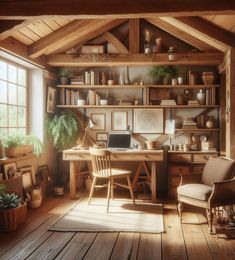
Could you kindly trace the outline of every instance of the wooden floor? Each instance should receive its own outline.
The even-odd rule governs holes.
[[[61,259],[65,260],[74,259],[98,259],[102,260],[109,259],[142,259],[146,260],[155,259],[177,259],[181,260],[188,259],[204,260],[209,259],[216,259],[220,260],[227,259],[235,259],[235,240],[229,240],[222,236],[218,237],[210,235],[202,212],[194,211],[194,209],[186,208],[183,217],[183,223],[180,225],[175,203],[164,202],[164,219],[166,232],[162,234],[117,233],[89,233],[67,232],[58,232],[46,231],[52,222],[69,209],[75,202],[65,198],[48,198],[40,209],[30,210],[26,221],[17,231],[8,233],[0,233],[0,259]]]

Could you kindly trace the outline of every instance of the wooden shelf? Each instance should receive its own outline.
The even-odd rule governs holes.
[[[199,131],[203,132],[208,131],[220,131],[220,129],[218,128],[199,128],[195,129],[195,128],[188,129],[184,129],[180,128],[181,129],[175,129],[175,131],[185,131],[183,132],[188,131],[192,132],[191,131],[195,132]]]
[[[61,88],[80,89],[125,89],[129,88],[136,89],[143,89],[149,87],[153,88],[157,88],[172,89],[172,88],[179,89],[183,88],[184,89],[201,89],[216,88],[221,86],[219,85],[150,85],[152,84],[144,85],[102,85],[80,85],[75,84],[71,85],[57,85],[57,87]]]
[[[168,151],[168,153],[177,153],[192,154],[217,154],[220,152],[216,151]],[[187,163],[187,161],[177,161],[180,163]],[[191,163],[193,162],[188,162]],[[176,163],[175,161],[174,163]]]
[[[195,106],[181,105],[165,106],[161,105],[86,105],[82,106],[72,105],[57,105],[57,107],[62,108],[166,108],[185,109],[204,108],[219,108],[219,106],[217,105],[199,105]]]

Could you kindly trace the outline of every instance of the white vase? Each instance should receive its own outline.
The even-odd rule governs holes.
[[[201,105],[205,105],[206,97],[205,91],[204,93],[202,89],[201,88],[197,94],[197,98],[200,104]]]

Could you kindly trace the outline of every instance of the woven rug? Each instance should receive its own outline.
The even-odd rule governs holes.
[[[128,232],[151,233],[160,233],[164,232],[164,225],[162,212],[163,208],[161,204],[141,203],[137,201],[135,206],[131,200],[123,199],[118,199],[110,200],[109,213],[106,213],[106,199],[100,198],[93,198],[90,205],[88,205],[88,199],[84,198],[74,205],[74,207],[56,221],[49,229],[52,231],[69,231],[92,232]]]

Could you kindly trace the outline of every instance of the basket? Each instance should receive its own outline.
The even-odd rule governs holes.
[[[33,145],[18,145],[20,146],[13,147],[9,147],[5,149],[5,152],[6,156],[12,158],[28,154],[33,153]]]

